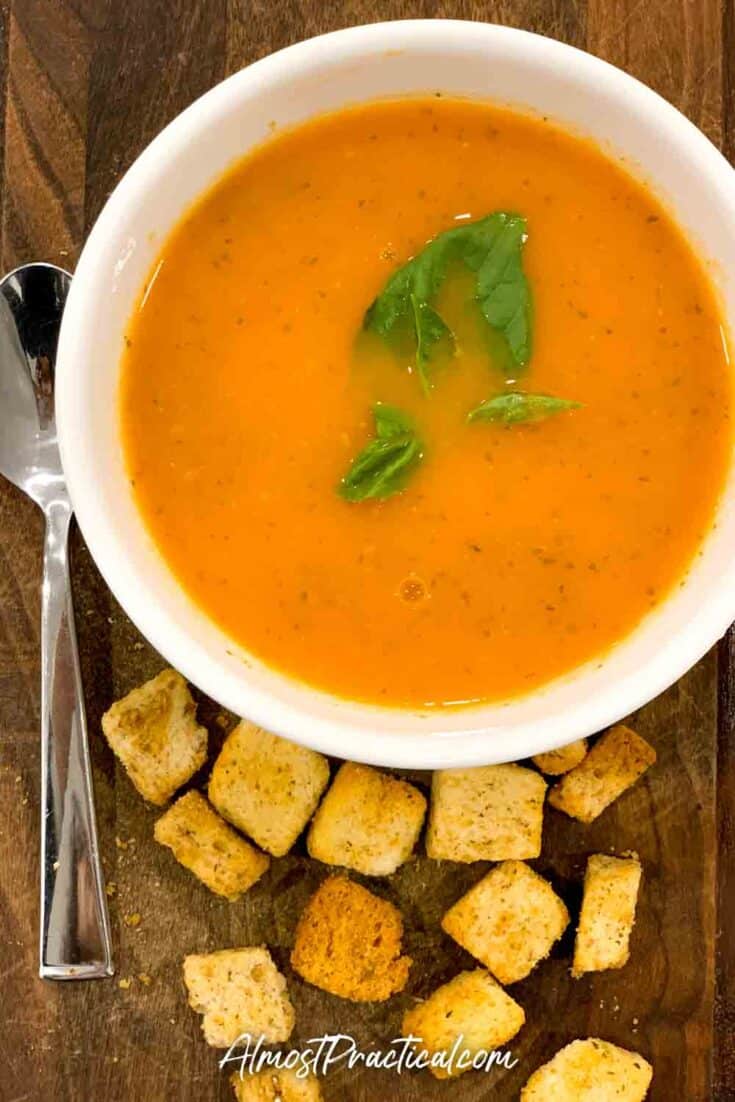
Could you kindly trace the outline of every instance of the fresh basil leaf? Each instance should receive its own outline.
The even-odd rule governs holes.
[[[558,413],[580,407],[581,403],[551,396],[527,394],[518,392],[509,392],[486,400],[468,415],[468,421],[480,421],[510,424],[536,422],[545,419]]]
[[[411,295],[411,300],[416,336],[416,367],[424,392],[428,394],[431,384],[427,369],[434,351],[434,346],[445,338],[453,341],[453,335],[440,316],[426,301],[417,299],[416,295]]]
[[[376,435],[380,439],[386,439],[403,434],[409,434],[413,432],[413,425],[411,419],[400,410],[395,407],[382,403],[377,403],[372,410],[375,422]]]
[[[521,251],[526,235],[525,220],[511,215],[499,228],[478,271],[477,280],[477,296],[483,316],[492,327],[502,333],[505,338],[514,364],[522,369],[531,357],[531,303],[529,286],[522,268]]]
[[[380,404],[373,407],[377,437],[369,442],[353,461],[348,472],[338,485],[339,492],[348,502],[358,502],[368,499],[384,499],[403,489],[411,472],[423,460],[423,446],[413,430],[410,420],[400,410]]]
[[[453,339],[453,333],[431,304],[445,279],[451,262],[459,261],[476,274],[475,296],[482,314],[488,324],[505,339],[515,369],[524,367],[530,358],[532,313],[530,290],[522,266],[521,254],[526,237],[526,221],[520,216],[503,212],[495,212],[473,223],[467,223],[444,232],[427,244],[424,249],[393,274],[366,313],[363,326],[387,339],[398,327],[408,326],[415,338],[417,372],[425,390],[431,386],[427,365],[438,342],[443,338]]]

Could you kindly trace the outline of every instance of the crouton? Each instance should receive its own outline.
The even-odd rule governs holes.
[[[426,844],[428,857],[463,862],[486,860],[526,859],[538,857],[540,853],[546,781],[535,771],[512,764],[438,771],[433,774],[431,806]]]
[[[493,869],[446,912],[441,922],[442,928],[464,948],[485,965],[502,984],[510,984],[527,976],[539,961],[547,957],[555,941],[561,936],[569,922],[567,908],[546,880],[521,861],[506,861]]]
[[[323,882],[307,904],[298,922],[291,958],[292,967],[303,979],[327,992],[356,1002],[383,1001],[405,986],[411,963],[410,957],[400,955],[403,926],[400,912],[389,902],[342,876],[332,876]]]
[[[122,763],[134,785],[145,799],[156,805],[164,805],[181,786],[204,764],[207,754],[207,730],[196,722],[195,705],[183,676],[172,669],[166,669],[150,681],[135,689],[113,704],[102,718],[102,729],[113,751]]]
[[[315,810],[329,778],[329,767],[326,759],[316,752],[292,743],[243,720],[234,729],[227,738],[213,767],[208,790],[209,799],[223,817],[248,835],[263,849],[276,856],[284,856],[292,846]]]
[[[461,973],[432,993],[427,1000],[409,1011],[403,1016],[402,1037],[418,1037],[414,1047],[428,1056],[430,1072],[437,1078],[444,1079],[460,1075],[471,1067],[472,1058],[500,1047],[516,1035],[526,1020],[524,1011],[483,968]],[[448,1059],[457,1045],[455,1060]]]
[[[190,791],[175,802],[157,821],[154,828],[154,836],[157,842],[170,848],[178,861],[196,876],[213,892],[235,901],[268,869],[270,859],[237,834],[214,810],[199,792]]]
[[[572,742],[558,749],[537,755],[532,758],[533,762],[540,771],[548,775],[556,776],[564,774],[580,764],[587,754],[588,745],[587,739],[583,738]]]
[[[218,951],[208,954],[187,956],[184,961],[184,981],[188,990],[190,1007],[203,1015],[202,1029],[207,1043],[215,1047],[229,1048],[242,1034],[249,1034],[254,1040],[262,1036],[265,1043],[272,1044],[287,1041],[292,1031],[296,1017],[288,995],[285,979],[278,970],[266,948],[240,948]]]
[[[637,898],[641,876],[641,865],[636,855],[620,858],[603,855],[594,855],[589,858],[585,874],[583,899],[575,945],[572,973],[576,978],[584,973],[623,967],[629,958],[629,940],[634,925]]]
[[[631,729],[623,725],[618,725],[607,731],[592,748],[582,762],[560,780],[550,791],[549,802],[552,806],[585,823],[592,822],[615,800],[632,785],[656,760],[655,750]]]
[[[561,1050],[548,1062],[531,1075],[521,1093],[520,1102],[644,1102],[654,1072],[650,1064],[640,1055],[599,1039],[574,1040]]]
[[[305,1077],[297,1077],[295,1070],[267,1068],[254,1074],[234,1074],[231,1079],[237,1102],[323,1102],[318,1079],[310,1074]]]
[[[367,766],[347,762],[341,766],[311,825],[307,838],[307,845],[310,856],[327,864],[344,866],[369,876],[387,876],[410,857],[422,826],[426,808],[426,800],[419,790],[406,782],[387,775]]]

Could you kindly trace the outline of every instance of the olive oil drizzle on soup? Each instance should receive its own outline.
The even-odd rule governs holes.
[[[731,456],[731,383],[716,301],[703,268],[656,198],[600,149],[542,120],[477,103],[426,97],[349,108],[277,136],[234,167],[191,210],[165,242],[154,278],[129,325],[121,382],[121,417],[125,456],[138,505],[161,552],[193,599],[230,635],[258,657],[297,678],[347,697],[400,705],[442,705],[513,697],[606,653],[681,581],[711,523]],[[428,395],[418,383],[413,356],[361,331],[366,310],[396,270],[441,232],[497,211],[515,212],[527,221],[522,263],[532,295],[533,354],[523,372],[510,376],[478,315],[468,272],[452,271],[439,290],[437,308],[454,332],[453,352],[437,365]],[[338,490],[351,463],[373,437],[375,403],[391,405],[412,422],[424,450],[402,489],[383,500],[348,501]],[[538,422],[508,424],[466,420],[470,411],[508,390],[560,397],[576,404]]]

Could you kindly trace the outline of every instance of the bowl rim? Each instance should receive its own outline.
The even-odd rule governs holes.
[[[231,75],[194,101],[159,133],[130,166],[109,197],[89,235],[80,256],[63,319],[58,351],[57,418],[61,456],[81,532],[109,588],[140,631],[184,676],[225,707],[291,739],[335,756],[395,767],[460,767],[509,760],[508,752],[490,748],[489,742],[499,743],[502,724],[477,722],[478,708],[466,709],[467,723],[460,733],[408,732],[361,728],[350,720],[311,716],[249,681],[246,669],[236,680],[179,628],[167,611],[152,604],[125,560],[125,552],[102,510],[97,509],[90,489],[94,479],[77,444],[79,434],[72,380],[76,349],[84,348],[88,290],[102,277],[103,255],[117,228],[147,189],[155,172],[214,118],[225,112],[244,89],[266,86],[285,71],[302,74],[332,63],[391,49],[462,52],[492,38],[529,59],[573,67],[579,80],[604,85],[607,93],[633,110],[655,117],[664,132],[688,152],[731,209],[735,226],[735,171],[707,137],[676,108],[637,79],[583,50],[524,30],[471,20],[419,20],[380,22],[335,31],[288,46]],[[513,725],[513,760],[547,751],[611,725],[655,697],[685,673],[729,627],[735,615],[735,562],[724,580],[708,592],[696,616],[667,647],[631,675],[594,698],[581,698],[562,726],[561,717]],[[407,714],[405,709],[380,708],[382,715]]]

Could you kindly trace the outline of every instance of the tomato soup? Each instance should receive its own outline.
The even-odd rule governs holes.
[[[703,266],[654,194],[600,148],[544,120],[488,105],[440,97],[421,97],[352,107],[279,134],[238,163],[191,209],[167,239],[128,328],[120,398],[124,453],[139,508],[161,553],[195,602],[238,643],[276,669],[343,697],[402,706],[446,705],[515,697],[606,654],[681,582],[712,522],[731,457],[731,378],[717,304]],[[471,226],[427,291],[403,295],[407,323],[398,342],[365,319],[372,302],[390,306],[391,280],[438,235]],[[498,211],[498,233],[515,230],[501,269],[491,260],[482,269],[473,242],[477,223]],[[528,394],[541,401],[541,416],[529,416]],[[380,419],[387,406],[391,419],[382,442]],[[490,415],[469,416],[498,397]],[[507,395],[521,414],[506,418]],[[569,403],[550,408],[549,395]]]

